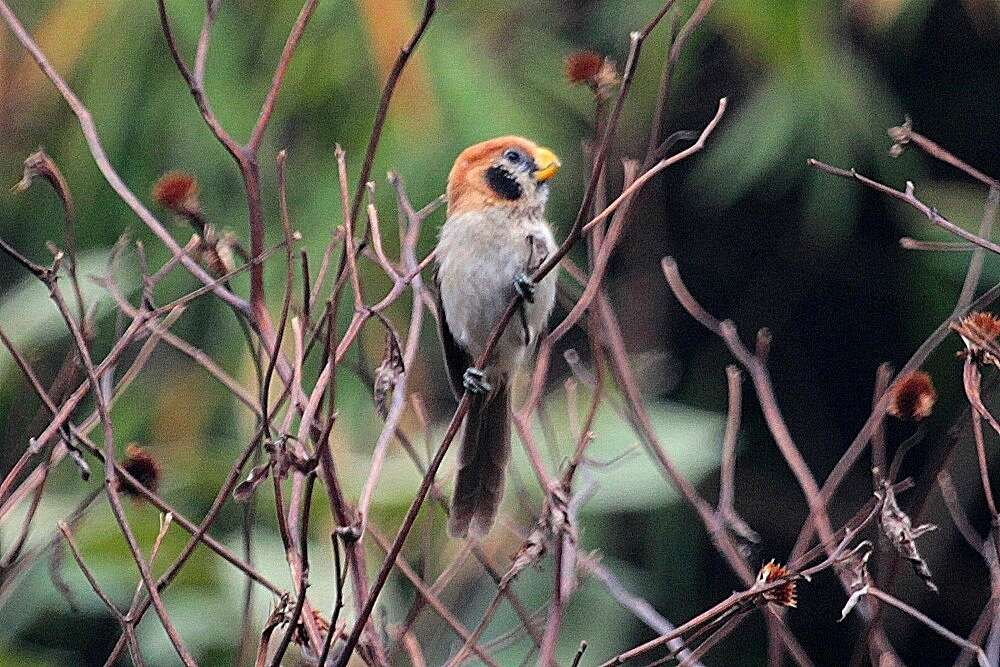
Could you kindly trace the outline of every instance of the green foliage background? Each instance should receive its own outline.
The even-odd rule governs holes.
[[[728,358],[720,344],[694,326],[668,297],[658,268],[661,255],[676,255],[693,291],[718,315],[735,319],[745,337],[762,325],[775,332],[772,366],[783,407],[798,442],[821,479],[866,417],[875,368],[883,359],[899,363],[951,309],[965,265],[965,255],[908,255],[894,243],[901,234],[943,239],[912,213],[805,167],[808,156],[851,167],[898,185],[913,179],[923,197],[963,225],[977,222],[984,190],[912,152],[888,159],[886,129],[912,113],[917,127],[991,174],[1000,172],[996,150],[999,6],[992,0],[719,0],[680,60],[666,130],[701,128],[721,96],[730,96],[730,111],[704,153],[655,182],[613,267],[610,288],[661,434],[674,460],[708,498],[715,498]],[[418,205],[440,195],[453,157],[469,144],[500,134],[523,134],[553,148],[563,158],[549,217],[565,233],[583,189],[582,143],[591,137],[591,96],[563,80],[563,58],[587,47],[623,61],[631,32],[658,9],[659,1],[444,2],[400,85],[373,170],[385,229],[392,230],[394,202],[383,175],[399,170]],[[160,173],[179,168],[197,175],[209,220],[246,237],[246,210],[236,169],[202,122],[166,50],[152,2],[43,0],[10,4],[91,110],[112,164],[143,201]],[[406,0],[321,1],[291,67],[261,154],[269,242],[279,240],[273,156],[287,148],[291,215],[315,266],[340,213],[333,146],[346,148],[351,178],[356,177],[387,66],[419,17],[420,5]],[[689,509],[681,505],[614,414],[600,414],[592,457],[620,462],[588,473],[598,489],[582,516],[581,543],[671,621],[681,622],[738,586]],[[190,361],[162,345],[146,372],[113,411],[117,443],[139,442],[165,464],[164,496],[192,519],[203,515],[254,424],[236,402]],[[108,251],[123,232],[143,241],[155,266],[168,255],[102,181],[70,112],[4,28],[0,30],[0,186],[19,180],[22,160],[41,144],[63,170],[77,202],[83,274],[100,274]],[[75,612],[54,588],[43,558],[0,599],[0,664],[101,664],[119,631],[70,560],[61,567],[79,606]],[[223,125],[240,141],[249,134],[299,2],[223,2],[208,62],[207,91]],[[748,389],[737,499],[744,516],[764,537],[751,559],[783,558],[805,514],[805,505],[773,447]],[[234,569],[200,549],[165,597],[180,632],[203,664],[232,664],[244,584]],[[44,290],[6,259],[0,260],[0,321],[46,380],[55,372],[69,345]],[[593,581],[587,579],[568,610],[559,656],[567,663],[583,638],[591,660],[612,655],[649,635]],[[340,416],[332,440],[351,497],[357,497],[379,426],[366,388],[346,371],[339,377]],[[50,191],[37,185],[21,196],[0,188],[0,236],[42,262],[47,239],[61,243],[61,211]],[[850,656],[852,626],[833,624],[843,597],[829,582],[818,582],[789,621],[820,664],[839,664]],[[231,313],[210,299],[191,307],[174,329],[250,386],[253,372]],[[113,598],[125,606],[138,579],[107,506],[98,505],[78,531],[83,553]],[[38,428],[37,402],[5,351],[0,356],[1,473],[6,471]],[[648,42],[622,126],[616,159],[643,151],[667,38],[662,27]],[[395,451],[376,493],[375,524],[394,532],[419,480],[409,463]],[[53,473],[30,544],[42,543],[89,489],[66,463]],[[964,635],[986,596],[983,574],[970,565],[977,587],[943,570],[939,618]],[[429,317],[425,348],[410,384],[429,404],[439,433],[453,406],[445,389]],[[445,596],[466,623],[473,626],[494,591],[476,564],[468,563]],[[943,397],[926,439],[931,452],[954,417],[959,381],[951,345],[930,362]],[[262,572],[288,583],[267,485],[263,486],[254,555]],[[315,502],[312,598],[325,610],[332,600],[327,516]],[[764,626],[757,620],[706,660],[707,664],[763,664]],[[205,7],[201,0],[174,0],[168,4],[179,42],[192,54]],[[951,647],[893,618],[902,655],[951,657]],[[441,663],[456,644],[426,613],[418,631],[431,664]],[[175,655],[151,614],[139,630],[149,664],[171,664]],[[426,576],[434,577],[456,552],[437,513]],[[550,562],[515,585],[532,609],[544,604],[550,585]],[[566,452],[564,367],[558,350],[549,406]],[[394,578],[376,616],[399,621],[415,592]],[[116,321],[100,289],[88,282],[88,299],[101,302],[97,354],[108,350]],[[230,502],[212,533],[239,551],[241,508]],[[156,533],[158,516],[149,506],[134,505],[128,513],[145,546]],[[520,537],[501,529],[488,545],[501,564],[520,545]],[[191,276],[177,270],[161,288],[161,302],[195,287]],[[931,566],[959,548],[946,530],[931,545]],[[283,270],[277,260],[268,268],[269,302],[277,309]],[[186,535],[175,529],[168,534],[157,570],[182,548]],[[868,495],[863,474],[850,481],[844,514]],[[374,329],[363,338],[367,364],[377,363],[383,340]],[[503,665],[519,665],[528,647],[522,641],[497,654]],[[440,212],[425,229],[420,252],[433,248]],[[502,634],[515,620],[504,610],[486,638]],[[0,526],[0,547],[9,548],[19,522]],[[365,280],[370,299],[388,286],[374,274]],[[124,285],[137,285],[137,267],[127,264],[119,276]],[[263,620],[272,602],[258,593],[255,613]],[[968,496],[977,522],[984,519],[971,483]],[[996,264],[987,263],[985,282],[1000,280]],[[405,553],[414,562],[421,554],[416,538]],[[678,3],[681,20],[694,8],[690,0]],[[912,580],[902,579],[905,592],[920,596]],[[390,315],[405,325],[405,303]],[[912,463],[918,475],[930,455]]]

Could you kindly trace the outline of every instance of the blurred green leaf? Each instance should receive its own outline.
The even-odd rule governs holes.
[[[664,479],[657,465],[651,461],[626,423],[606,403],[598,410],[593,426],[594,440],[587,450],[587,458],[605,466],[588,466],[580,474],[582,478],[592,478],[596,486],[594,495],[584,507],[585,511],[595,513],[650,510],[677,501],[679,495]],[[667,455],[682,474],[694,484],[717,468],[724,423],[721,415],[676,404],[650,402],[649,410]],[[385,463],[373,501],[376,509],[405,508],[413,499],[421,478],[412,462],[404,452],[394,448]],[[575,444],[568,427],[564,398],[557,394],[547,401],[547,414],[551,415],[556,445],[562,457],[558,465],[565,465]],[[518,474],[536,499],[541,498],[533,470],[522,447],[515,441],[513,459]],[[369,454],[338,452],[340,468],[350,470],[367,470]],[[347,476],[344,489],[352,496],[359,494],[365,480],[362,476]],[[459,443],[455,442],[439,477],[450,486],[451,466]],[[536,424],[534,434],[551,473],[552,468],[541,427]],[[445,433],[442,427],[435,431],[435,442],[439,442]],[[511,504],[513,491],[509,489],[505,501]],[[579,489],[584,484],[579,479],[574,488]]]
[[[38,279],[30,275],[21,279],[17,285],[0,297],[0,322],[4,323],[4,331],[22,354],[31,355],[51,344],[69,337],[69,332],[46,288]],[[111,296],[88,277],[106,275],[109,252],[105,250],[90,250],[79,254],[77,271],[84,300],[88,306],[96,304],[96,316],[100,318],[109,313],[113,304]],[[123,289],[129,294],[134,287],[136,280],[135,272],[124,263],[118,276]],[[5,350],[0,356],[0,380],[17,367],[12,358]],[[60,285],[64,296],[75,313],[75,304],[68,278],[64,269],[60,276]]]

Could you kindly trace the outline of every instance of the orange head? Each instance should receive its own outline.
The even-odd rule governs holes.
[[[521,137],[507,136],[486,141],[467,148],[458,156],[450,173],[447,189],[449,217],[464,212],[494,207],[506,207],[527,213],[542,213],[548,194],[547,182],[560,169],[560,162],[553,152]]]

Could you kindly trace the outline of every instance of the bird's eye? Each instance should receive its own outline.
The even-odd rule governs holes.
[[[503,155],[503,158],[513,164],[518,164],[523,160],[522,155],[518,151],[512,149],[506,150]]]

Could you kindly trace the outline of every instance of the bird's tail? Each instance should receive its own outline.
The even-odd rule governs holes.
[[[488,394],[474,396],[466,420],[465,430],[459,454],[458,468],[448,524],[448,532],[453,537],[466,537],[470,532],[477,537],[485,536],[493,524],[503,493],[505,481],[505,469],[511,453],[511,428],[509,418],[509,392],[506,383],[496,382]]]

